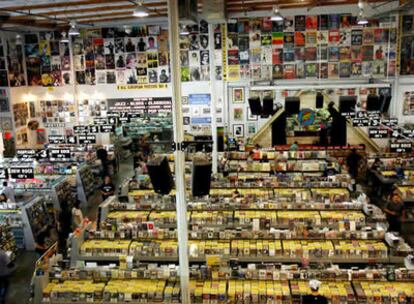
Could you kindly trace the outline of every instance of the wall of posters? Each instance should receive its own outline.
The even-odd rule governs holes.
[[[414,75],[414,15],[402,15],[401,18],[401,36],[400,71],[400,75]]]

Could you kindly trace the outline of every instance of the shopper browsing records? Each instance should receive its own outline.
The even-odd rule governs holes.
[[[7,196],[6,195],[2,193],[1,195],[0,193],[0,203],[6,203],[7,201]]]
[[[68,206],[66,202],[61,203],[61,210],[59,211],[57,224],[58,242],[58,251],[63,254],[66,255],[67,240],[72,230],[71,228],[72,222],[72,213]]]
[[[16,202],[15,197],[15,192],[13,188],[9,185],[7,181],[3,182],[3,193],[7,198],[9,201],[14,203]]]
[[[380,169],[382,166],[382,160],[381,162],[380,158],[377,157],[377,159],[376,157],[372,165],[371,166],[371,170],[376,171],[380,170]]]
[[[319,288],[321,284],[321,282],[317,280],[311,280],[309,283],[309,288],[310,286],[311,293],[302,297],[302,304],[328,304],[328,302],[327,298],[319,294]]]
[[[45,230],[40,232],[35,239],[35,251],[37,254],[39,259],[48,249],[48,239],[50,236],[50,231],[48,226]]]
[[[102,197],[103,201],[104,201],[109,197],[113,195],[114,195],[115,189],[115,187],[111,181],[111,179],[109,176],[105,176],[104,181],[104,182],[100,188],[100,190]]]
[[[390,231],[399,232],[401,228],[401,220],[404,220],[405,215],[404,204],[404,203],[400,195],[395,191],[393,191],[389,196],[387,200],[389,201],[384,209],[384,211],[386,214],[389,225],[389,229]]]
[[[13,264],[10,259],[10,255],[7,252],[0,248],[0,304],[4,304],[6,303],[6,299],[7,291],[9,284],[9,278],[12,273],[15,269],[14,265]]]
[[[83,219],[83,214],[81,209],[80,208],[80,202],[78,201],[76,201],[71,211],[72,219],[72,230],[74,230],[78,228],[82,228],[84,217]]]
[[[359,164],[359,163],[362,158],[356,151],[355,147],[354,149],[352,149],[350,154],[347,156],[346,160],[346,164],[348,168],[348,172],[353,179],[355,180],[353,184],[353,191],[357,190],[356,189],[356,179],[358,178]]]
[[[291,145],[289,150],[292,151],[297,151],[298,149],[298,142],[296,141]]]

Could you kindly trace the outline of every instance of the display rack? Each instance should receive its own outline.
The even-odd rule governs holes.
[[[0,225],[0,249],[12,253],[10,257],[12,261],[15,259],[18,251],[18,249],[14,235],[11,226],[5,223],[1,224]]]
[[[89,165],[81,165],[79,169],[77,171],[77,187],[78,199],[82,202],[84,206],[87,206],[90,198],[94,195],[98,184],[96,178],[93,173]]]

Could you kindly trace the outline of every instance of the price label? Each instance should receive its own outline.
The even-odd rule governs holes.
[[[100,128],[100,132],[103,133],[111,133],[115,131],[115,129],[114,125],[101,125]]]
[[[370,120],[367,118],[355,118],[351,121],[353,122],[353,126],[356,127],[368,127],[370,124]]]
[[[108,119],[106,118],[100,117],[102,118],[94,118],[94,124],[99,125],[103,125],[108,124]]]
[[[89,132],[89,127],[87,126],[74,126],[73,129],[75,134],[81,134]]]
[[[50,149],[49,152],[50,160],[53,161],[66,161],[71,159],[71,153],[70,149]]]
[[[66,139],[66,143],[69,144],[76,144],[77,142],[77,137],[75,136],[67,136]]]
[[[388,131],[387,129],[377,128],[369,128],[369,137],[372,138],[377,138],[375,139],[384,138],[388,138]]]
[[[80,135],[78,136],[79,144],[95,144],[96,142],[96,137],[95,135],[91,135],[87,134],[89,135]]]
[[[395,142],[390,144],[390,150],[391,152],[402,153],[411,153],[412,151],[412,143],[408,142]]]
[[[65,136],[63,135],[49,135],[49,143],[52,144],[61,144],[65,143]]]
[[[33,179],[34,177],[34,172],[33,168],[29,167],[11,167],[9,170],[11,178],[14,179]]]
[[[397,118],[393,118],[385,119],[385,118],[381,120],[381,123],[386,126],[391,127],[398,125],[398,120]]]
[[[93,133],[94,134],[99,133],[100,129],[99,130],[99,126],[95,125],[91,125],[93,126],[89,126],[89,133]]]
[[[25,160],[34,160],[36,157],[36,150],[32,149],[18,149],[20,150],[16,150],[16,156],[18,159]]]

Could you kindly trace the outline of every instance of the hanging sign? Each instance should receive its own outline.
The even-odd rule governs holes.
[[[79,135],[78,138],[79,144],[95,144],[96,142],[96,135],[84,134],[83,135]]]
[[[70,149],[50,149],[49,152],[49,157],[51,161],[66,161],[71,160],[71,153]]]
[[[17,150],[16,151],[16,156],[18,159],[30,161],[35,159],[36,157],[36,150],[32,149],[19,149]]]
[[[380,120],[375,118],[370,118],[370,126],[371,126],[375,127],[380,126]]]
[[[386,126],[391,127],[398,125],[398,119],[396,118],[390,118],[386,119],[381,119],[381,123]]]
[[[93,125],[89,126],[89,133],[91,133],[95,134],[100,132],[99,127],[98,125]]]
[[[108,120],[107,118],[99,117],[95,117],[94,120],[94,124],[97,125],[101,125],[108,124]]]
[[[10,167],[9,172],[12,179],[33,179],[34,177],[34,169],[31,167]]]
[[[103,133],[111,133],[115,131],[115,129],[114,125],[101,125],[100,128],[100,132]]]
[[[6,168],[0,167],[0,180],[3,180],[8,179],[8,175],[7,170]]]
[[[406,137],[410,138],[414,138],[414,129],[402,129],[402,134]]]
[[[74,126],[73,129],[75,134],[80,134],[87,133],[89,132],[89,128],[88,126],[80,125],[78,126]]]
[[[353,127],[368,127],[370,124],[370,122],[369,118],[354,118],[352,119]]]
[[[384,138],[388,138],[388,131],[387,129],[379,128],[369,128],[369,137],[372,138],[377,138],[375,139]]]
[[[42,150],[41,150],[37,153],[37,157],[40,159],[48,159],[49,157],[49,155],[48,150],[44,149]]]
[[[64,144],[65,142],[65,136],[63,135],[49,135],[48,137],[50,145],[51,144]]]
[[[76,136],[67,136],[66,139],[66,143],[69,144],[75,144],[77,143],[77,139]]]
[[[410,142],[394,142],[390,144],[390,150],[391,152],[402,153],[411,153],[412,151],[412,143]]]
[[[129,123],[130,122],[130,118],[128,114],[129,113],[124,112],[120,112],[119,115],[119,120],[121,124],[125,123]]]
[[[166,84],[133,84],[129,85],[118,85],[117,88],[119,90],[133,90],[150,89],[164,89],[168,88],[168,85]]]
[[[123,99],[108,99],[108,110],[111,112],[124,112],[129,114],[136,113],[144,114],[145,113],[171,113],[172,109],[172,101],[171,97],[149,97],[145,98]]]

